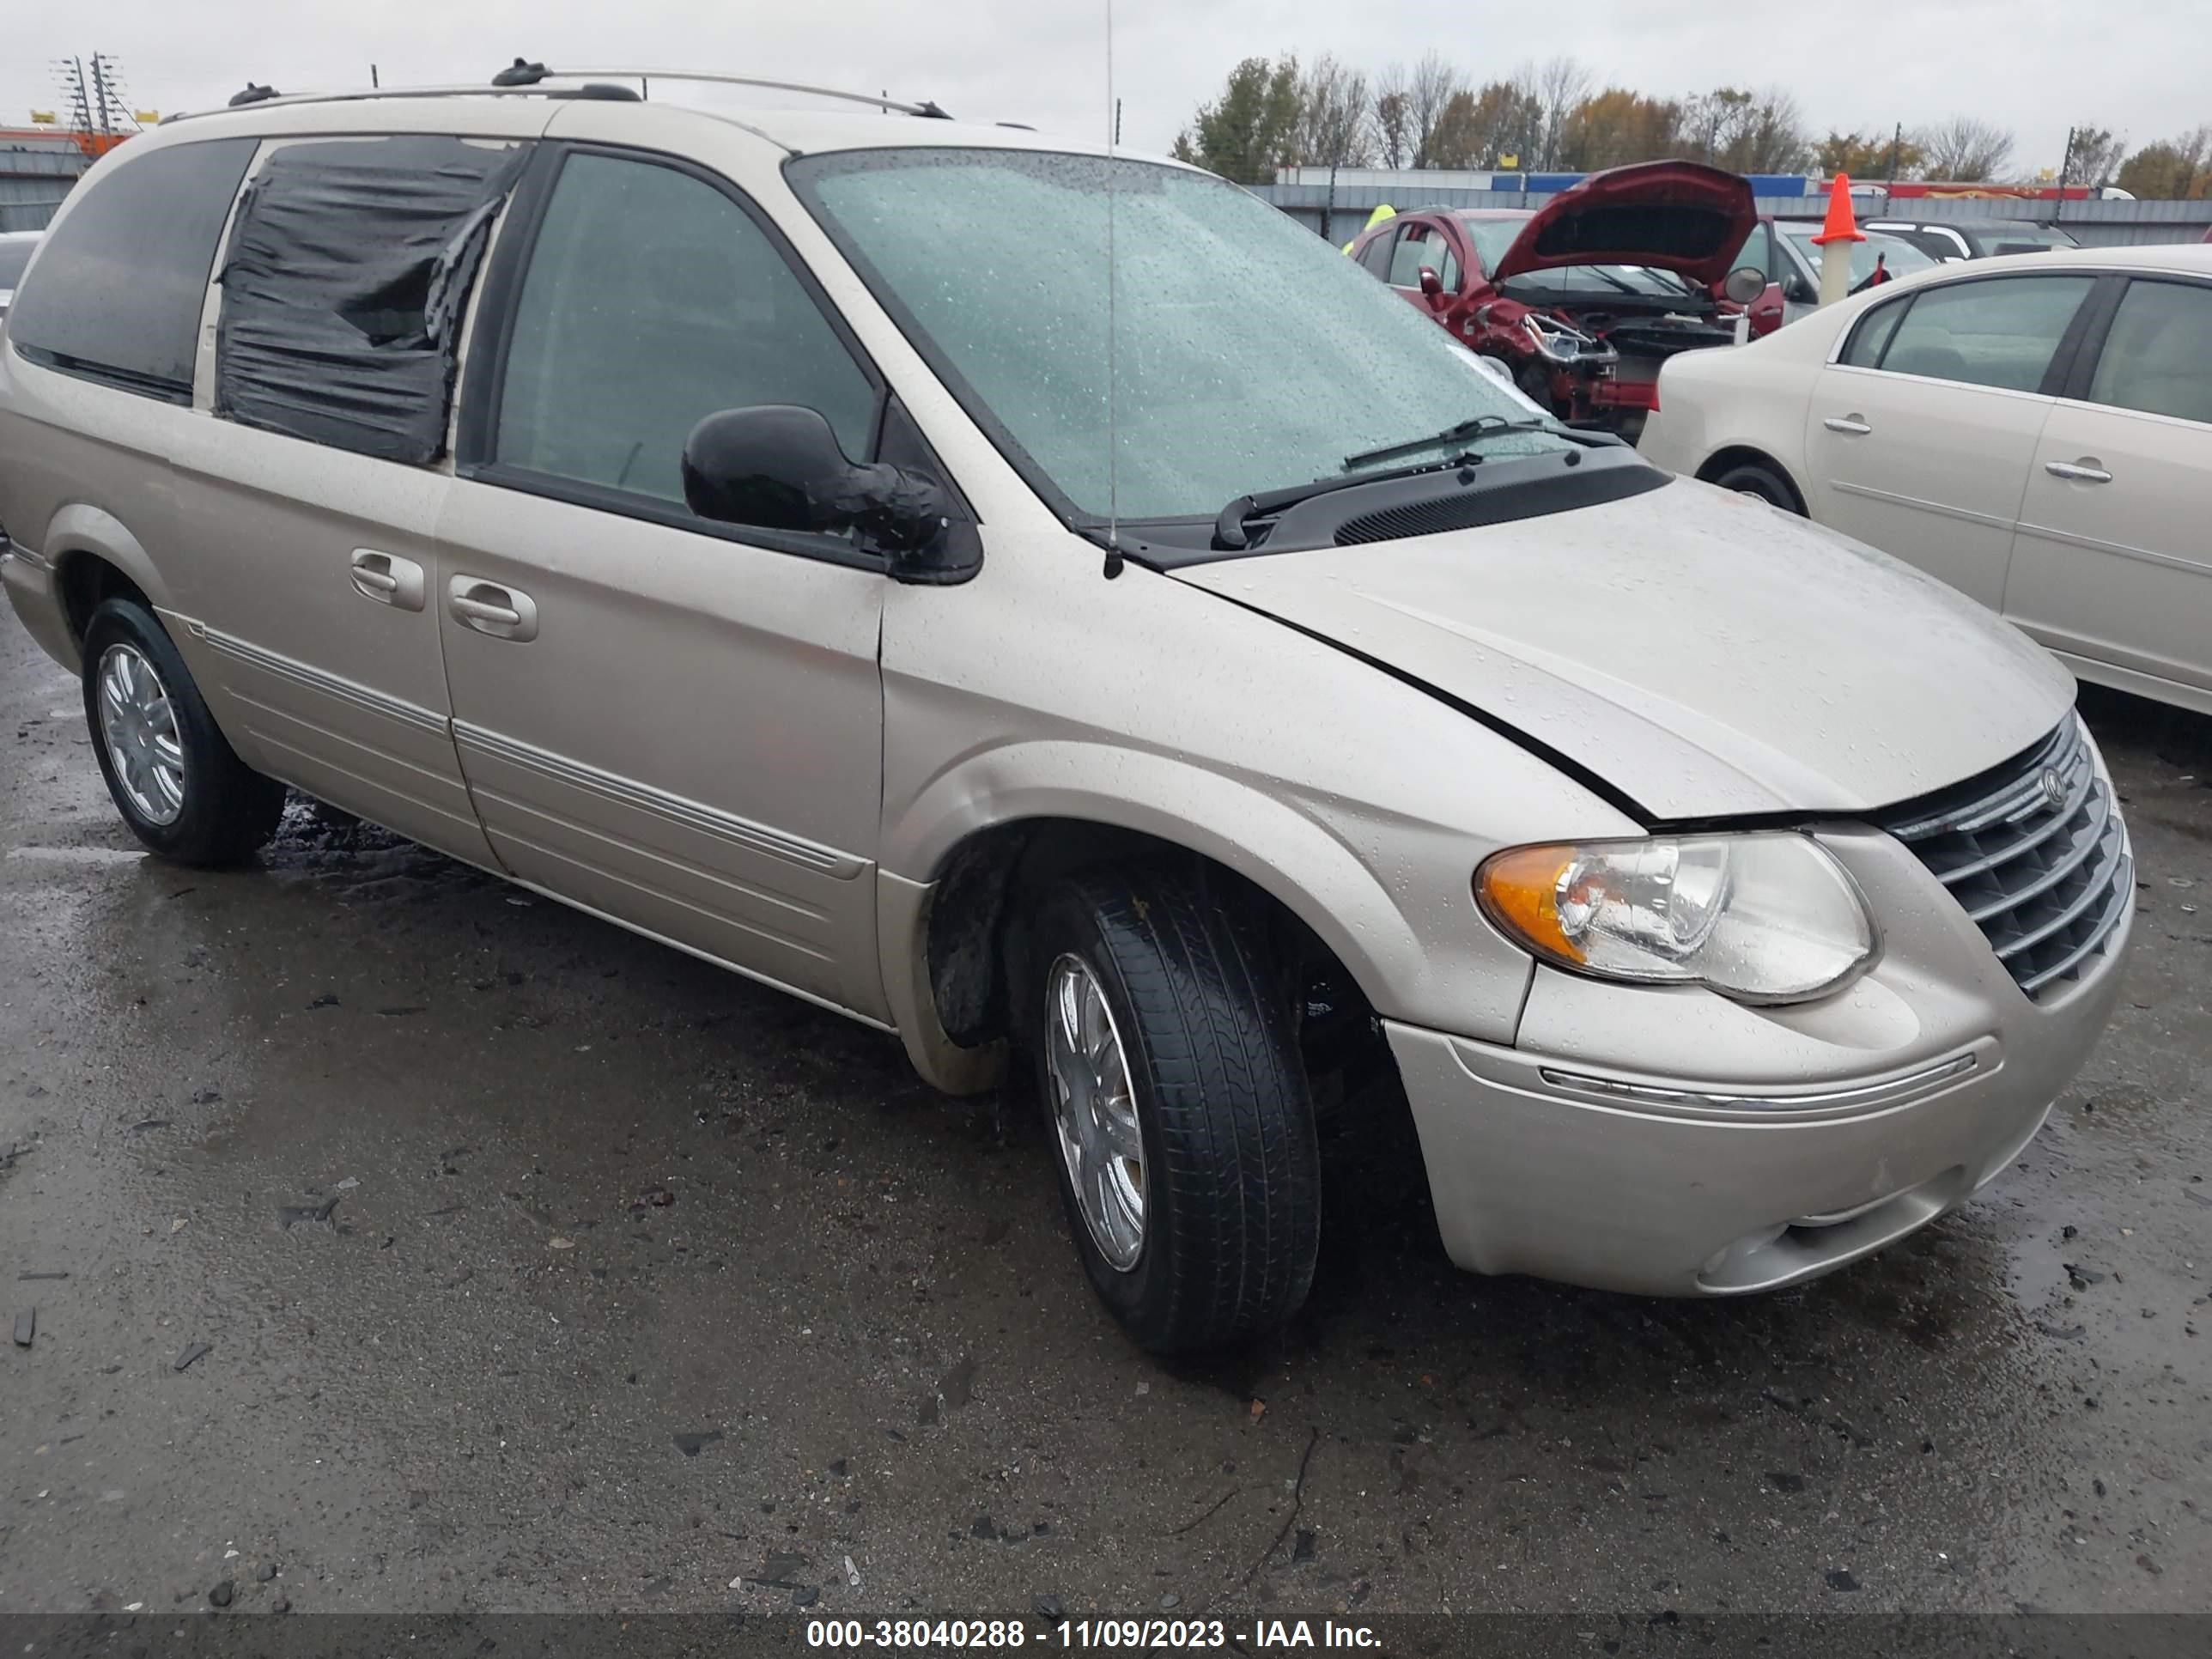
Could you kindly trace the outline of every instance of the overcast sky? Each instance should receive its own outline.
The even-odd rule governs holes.
[[[2109,125],[2138,144],[2212,122],[2212,3],[2206,0],[2127,0],[2104,5],[2045,0],[1574,0],[1567,5],[1498,3],[1496,0],[1115,0],[1115,86],[1124,102],[1124,144],[1162,150],[1240,56],[1327,51],[1370,70],[1438,47],[1479,80],[1510,73],[1524,58],[1571,52],[1603,81],[1668,95],[1727,84],[1780,87],[1796,94],[1815,137],[1831,128],[1872,130],[1971,112],[2015,131],[2015,167],[2057,166],[2070,121]],[[219,104],[250,77],[287,91],[365,83],[373,61],[386,83],[476,82],[520,52],[552,64],[698,67],[933,98],[962,118],[1025,121],[1048,131],[1103,138],[1106,117],[1105,0],[106,0],[88,7],[21,0],[0,33],[0,126],[61,100],[52,60],[104,51],[117,59],[134,104],[166,112]]]

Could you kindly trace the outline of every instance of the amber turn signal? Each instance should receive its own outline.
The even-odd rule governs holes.
[[[1475,873],[1475,896],[1490,920],[1515,941],[1573,964],[1583,962],[1583,951],[1566,938],[1557,908],[1561,882],[1577,861],[1577,849],[1569,846],[1540,845],[1510,849],[1486,860]]]

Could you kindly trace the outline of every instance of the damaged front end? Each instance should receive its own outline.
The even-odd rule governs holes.
[[[1748,182],[1740,177],[1698,164],[1662,161],[1592,174],[1530,216],[1488,270],[1498,296],[1478,313],[1479,349],[1516,362],[1524,390],[1539,396],[1531,379],[1540,382],[1554,410],[1565,419],[1605,424],[1633,441],[1655,402],[1659,365],[1680,351],[1732,343],[1735,335],[1713,295],[1757,218]]]
[[[1509,295],[1478,310],[1475,349],[1508,362],[1524,392],[1565,420],[1615,429],[1632,442],[1655,402],[1660,365],[1678,352],[1733,343],[1734,329],[1709,301],[1685,291],[1676,309],[1627,309],[1535,302],[1540,296],[1512,297]]]

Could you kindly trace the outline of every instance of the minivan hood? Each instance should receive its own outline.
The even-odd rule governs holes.
[[[2073,704],[2072,678],[2043,649],[1977,605],[1897,561],[1751,498],[1681,479],[1625,500],[1534,519],[1395,541],[1183,565],[1173,575],[1333,642],[1468,707],[1601,778],[1654,823],[1774,812],[1863,814],[1957,782],[2016,755],[2051,732]]]
[[[1758,221],[1754,198],[1747,179],[1717,168],[1687,161],[1662,160],[1595,173],[1557,196],[1530,216],[1518,236],[1488,275],[1495,283],[1540,269],[1589,264],[1633,264],[1677,271],[1707,287],[1723,279]]]

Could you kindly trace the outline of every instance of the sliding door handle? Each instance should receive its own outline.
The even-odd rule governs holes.
[[[537,636],[538,614],[534,601],[523,592],[466,575],[457,575],[448,583],[448,610],[457,621],[474,630],[490,636],[524,642]]]
[[[352,586],[364,598],[404,611],[422,611],[425,605],[425,578],[422,566],[413,561],[368,548],[356,548],[351,553],[349,572]]]

